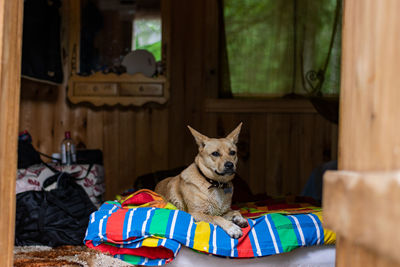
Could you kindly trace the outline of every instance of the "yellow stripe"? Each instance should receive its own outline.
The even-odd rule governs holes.
[[[158,241],[160,239],[153,237],[147,237],[149,238],[145,238],[142,243],[142,246],[151,247],[157,247]]]
[[[193,248],[200,251],[208,252],[209,250],[209,241],[211,230],[210,231],[210,226],[208,223],[202,222],[198,222],[196,227],[194,241]]]
[[[335,244],[336,240],[336,233],[331,230],[327,229],[324,227],[323,227],[324,231],[324,244]],[[322,211],[317,212],[313,213],[314,214],[319,218],[323,226],[323,216],[323,215]]]

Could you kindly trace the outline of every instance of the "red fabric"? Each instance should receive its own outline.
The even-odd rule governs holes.
[[[125,254],[139,256],[146,257],[150,259],[166,259],[173,258],[174,256],[173,252],[170,250],[164,247],[150,247],[128,248],[121,248],[110,245],[103,243],[96,246],[93,245],[91,240],[87,241],[86,242],[86,246],[90,247],[88,248],[93,248],[100,251],[104,253],[108,253],[114,256],[114,255],[119,254]]]
[[[245,227],[247,228],[242,228],[243,235],[239,238],[238,243],[237,249],[238,251],[238,257],[241,258],[250,257],[254,257],[254,251],[253,251],[250,239],[248,236],[251,229],[250,226]]]
[[[123,234],[123,228],[122,230],[124,224],[123,224],[126,214],[130,210],[121,210],[118,212],[116,212],[110,215],[109,219],[108,217],[108,222],[106,226],[106,232],[109,233],[113,233],[113,236],[116,236],[115,240],[112,241],[117,243],[120,242],[124,241]]]
[[[150,202],[154,200],[153,196],[149,194],[146,192],[142,192],[129,198],[122,203],[125,205],[141,205]]]
[[[277,210],[286,209],[301,208],[301,205],[299,204],[292,204],[283,203],[279,204],[274,204],[268,205],[268,210]]]

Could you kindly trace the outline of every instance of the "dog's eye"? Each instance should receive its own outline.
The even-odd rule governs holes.
[[[236,151],[230,151],[229,154],[230,155],[234,156],[236,153]]]
[[[220,153],[216,151],[214,152],[212,152],[211,155],[217,157],[221,156],[220,155]]]

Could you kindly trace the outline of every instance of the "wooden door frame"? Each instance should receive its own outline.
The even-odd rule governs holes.
[[[23,0],[0,0],[0,101],[0,209],[1,213],[0,220],[0,262],[1,266],[13,266],[13,259],[15,216],[15,195],[17,160],[17,142],[19,119],[21,63],[22,24],[23,16]]]
[[[397,72],[400,68],[400,41],[398,37],[400,30],[400,20],[397,13],[400,9],[400,1],[394,0],[346,0],[344,5],[342,40],[341,88],[339,134],[339,171],[327,172],[324,177],[324,194],[323,199],[324,221],[326,225],[337,233],[336,266],[400,266],[400,256],[398,249],[400,237],[397,230],[400,214],[397,204],[400,200],[400,116],[400,76]]]

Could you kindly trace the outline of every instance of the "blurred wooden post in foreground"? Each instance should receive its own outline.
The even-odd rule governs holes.
[[[17,160],[17,142],[20,93],[20,78],[22,27],[23,9],[23,0],[0,0],[0,101],[0,209],[1,213],[0,218],[0,266],[12,266],[13,262],[14,233],[15,217],[15,195]]]
[[[339,171],[327,173],[324,178],[324,214],[326,226],[336,231],[338,237],[336,262],[337,266],[400,266],[400,254],[398,250],[400,243],[400,234],[398,227],[400,220],[400,15],[400,1],[394,0],[346,0],[344,4],[343,39],[342,46],[341,93],[339,135]]]

